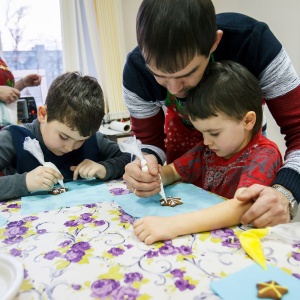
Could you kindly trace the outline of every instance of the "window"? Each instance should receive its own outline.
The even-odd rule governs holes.
[[[62,46],[60,16],[60,7],[59,0],[33,0],[29,1],[21,0],[1,0],[0,21],[0,47],[1,55],[14,75],[16,80],[31,73],[36,73],[42,75],[42,83],[39,87],[25,88],[20,95],[25,96],[31,95],[35,98],[37,105],[42,104],[45,100],[48,88],[54,78],[63,72],[62,57]]]

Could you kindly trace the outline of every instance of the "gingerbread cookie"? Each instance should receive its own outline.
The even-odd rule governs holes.
[[[67,191],[68,191],[68,189],[63,187],[57,187],[59,188],[54,188],[48,191],[49,194],[56,195],[63,193]]]
[[[257,293],[258,298],[267,298],[276,299],[280,300],[284,294],[288,293],[288,288],[287,288],[284,286],[280,286],[276,281],[272,280],[264,283],[259,283],[257,284],[258,294]]]
[[[160,201],[162,206],[170,206],[172,207],[183,204],[183,203],[180,197],[174,197],[168,196],[166,200],[163,199],[163,197]]]

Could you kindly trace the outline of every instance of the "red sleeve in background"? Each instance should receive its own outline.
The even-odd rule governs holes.
[[[271,113],[274,118],[279,126],[282,134],[286,135],[285,140],[286,140],[287,152],[294,150],[300,150],[300,84],[298,87],[286,94],[277,98],[268,100],[266,102]]]
[[[143,144],[147,144],[155,146],[161,149],[165,152],[165,148],[164,141],[165,137],[164,130],[164,125],[165,117],[162,108],[157,115],[148,118],[142,119],[138,119],[134,117],[130,117],[131,121],[132,135],[135,135],[137,139],[139,139]]]

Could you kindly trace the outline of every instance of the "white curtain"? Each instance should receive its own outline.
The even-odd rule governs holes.
[[[64,71],[79,71],[86,75],[93,76],[97,78],[103,90],[106,104],[106,120],[125,118],[129,116],[128,111],[124,104],[122,97],[122,73],[125,60],[125,44],[122,32],[122,13],[120,0],[60,0],[62,27],[63,57]]]

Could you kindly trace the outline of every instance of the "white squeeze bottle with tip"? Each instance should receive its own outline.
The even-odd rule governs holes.
[[[161,175],[159,174],[158,174],[161,180],[160,187],[161,185],[161,191],[159,193],[163,198],[166,201],[167,200],[166,197],[162,181]],[[147,161],[144,159],[141,160],[142,171],[147,172],[148,172],[148,170]]]

